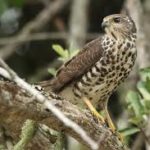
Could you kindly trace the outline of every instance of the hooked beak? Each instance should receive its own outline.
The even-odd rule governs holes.
[[[109,25],[109,22],[107,21],[103,21],[101,25],[103,30],[105,30],[105,27],[106,29]]]

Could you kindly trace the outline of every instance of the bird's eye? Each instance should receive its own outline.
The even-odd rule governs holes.
[[[121,21],[119,17],[117,17],[113,19],[115,23],[119,23]]]

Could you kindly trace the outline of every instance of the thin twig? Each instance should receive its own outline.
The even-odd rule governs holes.
[[[143,135],[144,138],[147,143],[150,144],[150,143],[149,139],[144,130],[142,127],[138,127]]]
[[[143,135],[142,133],[139,133],[134,141],[132,145],[131,150],[141,150],[144,144],[144,140]]]
[[[16,36],[4,38],[0,38],[0,45],[16,44],[19,44],[32,41],[39,41],[43,40],[56,39],[61,39],[65,40],[69,38],[69,34],[66,32],[49,32],[51,33],[46,32],[44,33],[33,33],[29,35],[25,38],[21,39],[17,39],[16,41]],[[101,34],[93,33],[87,33],[86,40],[90,40],[95,38],[99,36],[101,36]]]

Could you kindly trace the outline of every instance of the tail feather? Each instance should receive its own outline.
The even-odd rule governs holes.
[[[56,92],[56,93],[61,90],[62,86],[62,84],[58,81],[60,80],[58,80],[54,78],[55,79],[43,81],[38,83],[38,85],[40,85],[45,91],[50,92]]]
[[[53,86],[51,82],[51,80],[45,80],[47,81],[43,81],[36,83],[39,85],[47,92],[49,92],[53,91]]]

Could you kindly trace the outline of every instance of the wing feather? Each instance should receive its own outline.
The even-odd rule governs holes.
[[[74,81],[86,72],[102,57],[103,53],[103,49],[101,45],[101,39],[100,37],[92,41],[85,45],[81,51],[75,56],[71,59],[66,62],[58,71],[55,78],[51,80],[47,81],[45,81],[41,82],[41,86],[45,88],[47,91],[51,90],[55,92],[59,91],[64,87],[70,83]]]

